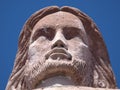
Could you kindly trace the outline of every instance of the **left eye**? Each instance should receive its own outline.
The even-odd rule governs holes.
[[[80,30],[76,28],[70,27],[65,27],[63,31],[63,33],[66,39],[69,40],[75,37],[79,37],[80,36],[79,32]]]

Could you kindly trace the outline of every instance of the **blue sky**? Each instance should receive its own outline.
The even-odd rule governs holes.
[[[117,82],[119,89],[120,87],[120,62],[119,58],[120,54],[120,30],[120,22],[119,24],[120,18],[120,0],[76,0],[0,0],[0,73],[1,71],[0,78],[0,90],[4,90],[8,80],[10,74],[12,70],[13,65],[17,50],[18,40],[19,34],[25,22],[31,15],[31,14],[40,9],[47,6],[57,5],[58,6],[72,6],[78,8],[82,11],[89,15],[94,21],[97,25],[101,32],[107,47],[109,54],[111,63]]]

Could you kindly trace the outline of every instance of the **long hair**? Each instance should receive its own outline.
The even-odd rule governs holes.
[[[25,66],[25,64],[27,60],[27,56],[29,44],[29,42],[34,25],[42,18],[50,14],[61,11],[67,12],[71,13],[79,18],[82,22],[85,28],[85,30],[87,34],[88,40],[88,44],[89,48],[95,59],[94,63],[93,64],[95,65],[94,72],[94,76],[93,74],[94,79],[93,84],[94,82],[93,87],[104,87],[104,84],[107,85],[108,88],[116,88],[116,84],[114,76],[112,71],[108,54],[106,47],[101,34],[100,33],[97,27],[91,18],[79,10],[75,8],[66,6],[60,8],[56,6],[51,6],[42,9],[33,14],[26,22],[20,34],[18,46],[18,50],[15,61],[12,73],[10,77],[7,85],[6,90],[10,90],[10,89],[12,86],[17,87],[18,83],[23,82],[24,80],[24,73],[23,73]]]

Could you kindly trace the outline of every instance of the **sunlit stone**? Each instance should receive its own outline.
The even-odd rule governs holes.
[[[41,82],[43,83],[39,83],[36,87],[37,88],[48,87],[55,86],[59,86],[70,85],[74,85],[74,83],[71,79],[70,77],[60,76],[55,76],[57,77],[52,77],[47,79],[43,81]]]

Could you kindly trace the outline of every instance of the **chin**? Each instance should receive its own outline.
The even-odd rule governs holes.
[[[85,84],[82,82],[86,80],[83,78],[87,77],[86,71],[87,73],[90,72],[86,69],[91,68],[88,66],[90,65],[86,63],[85,60],[71,59],[73,60],[69,61],[65,59],[54,60],[50,58],[47,61],[42,64],[39,62],[35,64],[32,65],[34,66],[27,67],[25,71],[25,80],[28,85],[29,83],[29,86],[27,88],[31,89],[29,88],[35,89],[45,87],[60,85],[60,86],[63,85],[73,85],[75,86],[80,85],[78,86],[83,85]],[[85,86],[87,86],[86,84]]]

